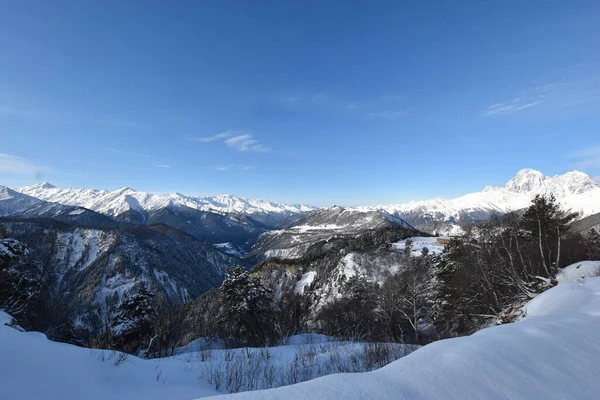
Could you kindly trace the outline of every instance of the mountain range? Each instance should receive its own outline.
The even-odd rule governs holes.
[[[525,208],[536,194],[553,194],[566,209],[580,213],[580,219],[600,212],[600,185],[583,172],[573,171],[552,177],[545,176],[539,171],[531,169],[522,169],[503,187],[489,186],[480,191],[452,199],[437,198],[400,204],[345,208],[357,212],[369,213],[373,211],[380,211],[400,218],[416,227],[426,227],[433,222],[455,222],[487,219],[494,213],[500,214]],[[139,223],[143,223],[151,217],[152,213],[162,209],[185,209],[229,215],[247,216],[270,227],[284,227],[296,223],[295,217],[320,208],[303,204],[284,204],[260,200],[254,200],[228,195],[205,197],[188,196],[178,193],[158,195],[137,191],[127,187],[111,191],[92,189],[66,189],[58,188],[48,183],[42,183],[16,189],[17,192],[48,202],[88,209],[115,219]]]
[[[162,296],[174,303],[180,304],[219,284],[227,267],[236,264],[248,267],[270,258],[299,260],[297,270],[288,277],[290,292],[295,292],[297,284],[317,278],[317,288],[324,293],[335,293],[337,286],[328,281],[357,269],[377,280],[392,264],[399,268],[396,253],[381,250],[392,240],[419,235],[419,231],[445,233],[460,233],[466,224],[489,219],[492,215],[525,209],[536,194],[553,194],[565,209],[581,213],[575,225],[582,231],[598,224],[600,214],[600,185],[584,173],[576,171],[548,178],[539,171],[523,169],[503,187],[486,187],[481,191],[453,199],[439,198],[402,204],[362,207],[315,207],[301,204],[291,205],[231,196],[196,197],[179,194],[157,195],[126,188],[111,191],[91,189],[62,189],[46,183],[15,189],[0,186],[0,221],[14,237],[29,246],[27,261],[46,273],[50,294],[55,302],[74,305],[73,317],[90,330],[101,322],[97,309],[111,309],[127,291],[144,282],[160,291]],[[272,268],[284,270],[289,268],[275,260]],[[313,259],[324,260],[321,267],[310,266]]]
[[[82,207],[113,217],[118,217],[128,213],[138,213],[143,220],[150,212],[165,208],[182,206],[199,211],[247,215],[266,214],[274,216],[286,217],[290,215],[313,210],[317,207],[301,204],[290,205],[259,200],[254,200],[228,195],[223,195],[208,197],[200,197],[188,196],[178,193],[159,195],[137,191],[128,187],[124,187],[113,191],[90,189],[80,189],[74,188],[66,189],[58,188],[46,182],[16,189],[21,193],[50,202]]]
[[[383,210],[405,220],[415,227],[419,229],[431,232],[437,230],[445,233],[459,230],[460,223],[474,221],[485,220],[496,214],[502,214],[526,208],[535,195],[554,195],[564,209],[580,213],[578,218],[584,218],[600,213],[600,185],[583,172],[573,171],[552,177],[544,176],[541,172],[531,169],[522,169],[502,187],[487,186],[482,191],[469,194],[453,199],[436,198],[431,200],[415,201],[404,204],[386,205],[365,208]]]

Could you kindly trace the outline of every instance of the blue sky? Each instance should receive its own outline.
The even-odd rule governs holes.
[[[346,205],[395,203],[438,196],[453,197],[491,185],[502,185],[521,168],[537,168],[549,176],[575,169],[600,177],[600,2],[594,1],[374,1],[55,1],[0,1],[0,184],[16,187],[45,180],[62,187],[132,188],[159,193],[176,192],[197,195],[229,193],[246,197],[321,205]]]

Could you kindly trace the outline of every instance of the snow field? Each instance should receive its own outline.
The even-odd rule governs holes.
[[[365,371],[380,367],[414,350],[414,346],[405,346],[397,344],[368,344],[341,342],[332,342],[322,335],[300,335],[287,338],[290,344],[271,348],[246,348],[230,350],[212,349],[214,344],[202,340],[179,349],[176,356],[160,359],[146,360],[115,351],[86,349],[71,345],[49,341],[43,334],[34,332],[22,332],[5,325],[11,318],[0,310],[0,398],[15,399],[75,400],[188,399],[195,399],[222,393],[269,388],[296,383],[331,373]]]
[[[571,265],[564,268],[560,270],[556,277],[558,282],[560,283],[572,281],[582,279],[589,277],[600,276],[600,261],[583,261]]]
[[[527,317],[518,322],[484,329],[470,336],[434,342],[379,370],[350,376],[343,374],[330,375],[300,384],[263,391],[241,393],[219,398],[275,400],[308,399],[312,400],[363,399],[397,400],[408,399],[599,399],[600,388],[600,276],[581,281],[565,282],[539,295],[526,306]]]
[[[445,246],[444,244],[438,242],[436,237],[412,237],[405,240],[400,241],[392,244],[392,248],[396,250],[403,251],[406,247],[406,241],[408,240],[412,241],[412,245],[411,256],[420,256],[424,248],[428,249],[430,254],[441,254]],[[438,239],[450,239],[447,237],[441,237]]]

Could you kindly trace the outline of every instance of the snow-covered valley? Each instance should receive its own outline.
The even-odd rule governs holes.
[[[570,271],[578,269],[576,264],[565,269],[560,284],[536,297],[525,306],[525,318],[515,323],[484,329],[470,336],[439,341],[423,347],[377,371],[354,374],[334,374],[305,382],[270,390],[228,394],[222,398],[245,399],[460,399],[468,398],[528,399],[595,399],[600,389],[600,370],[596,367],[600,356],[600,277],[580,278]],[[22,331],[6,325],[11,317],[0,312],[0,393],[8,399],[98,399],[196,399],[217,395],[225,389],[225,378],[233,379],[232,368],[244,368],[240,373],[262,368],[251,388],[272,387],[264,379],[292,383],[295,378],[301,382],[303,368],[310,364],[311,377],[334,372],[331,366],[349,371],[364,348],[361,344],[328,342],[322,337],[299,337],[287,345],[268,349],[200,350],[191,347],[170,358],[146,360],[112,351],[87,349],[49,341],[43,334]],[[398,348],[398,357],[411,350]],[[215,379],[223,379],[217,391]]]

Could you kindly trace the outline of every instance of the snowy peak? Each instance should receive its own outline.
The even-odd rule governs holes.
[[[545,178],[543,174],[539,171],[531,169],[521,169],[505,186],[505,188],[510,191],[520,193],[529,192],[538,190],[543,187],[543,183]]]
[[[437,230],[440,223],[455,223],[459,221],[470,221],[485,220],[496,214],[500,214],[525,208],[530,204],[533,197],[538,194],[546,195],[553,194],[564,209],[579,213],[581,218],[600,213],[600,185],[583,172],[573,171],[552,177],[545,176],[539,171],[532,169],[524,169],[518,172],[504,187],[487,186],[480,192],[471,193],[454,199],[435,199],[390,205],[382,205],[375,208],[399,217],[416,227],[428,231]]]
[[[53,189],[57,187],[47,182],[41,182],[24,188],[22,189],[32,190],[30,191],[36,190]]]
[[[137,191],[129,187],[123,187],[113,191],[74,188],[62,189],[44,182],[16,190],[21,193],[46,201],[68,205],[83,207],[114,217],[127,212],[134,211],[140,213],[146,213],[168,207],[184,206],[195,210],[222,213],[249,214],[269,214],[283,217],[315,209],[315,207],[301,204],[297,205],[290,205],[258,200],[253,200],[231,195],[223,195],[208,197],[199,197],[187,196],[179,193],[160,195]]]
[[[523,169],[505,185],[505,189],[511,192],[520,193],[553,193],[558,197],[584,193],[594,189],[600,187],[597,183],[586,174],[579,171],[573,171],[552,177],[546,177],[539,171],[531,169]]]
[[[551,180],[558,186],[564,188],[566,192],[573,194],[581,194],[595,189],[600,188],[600,184],[596,183],[593,179],[586,174],[582,172],[578,171],[572,171],[565,174],[557,176],[553,178],[548,178]]]

